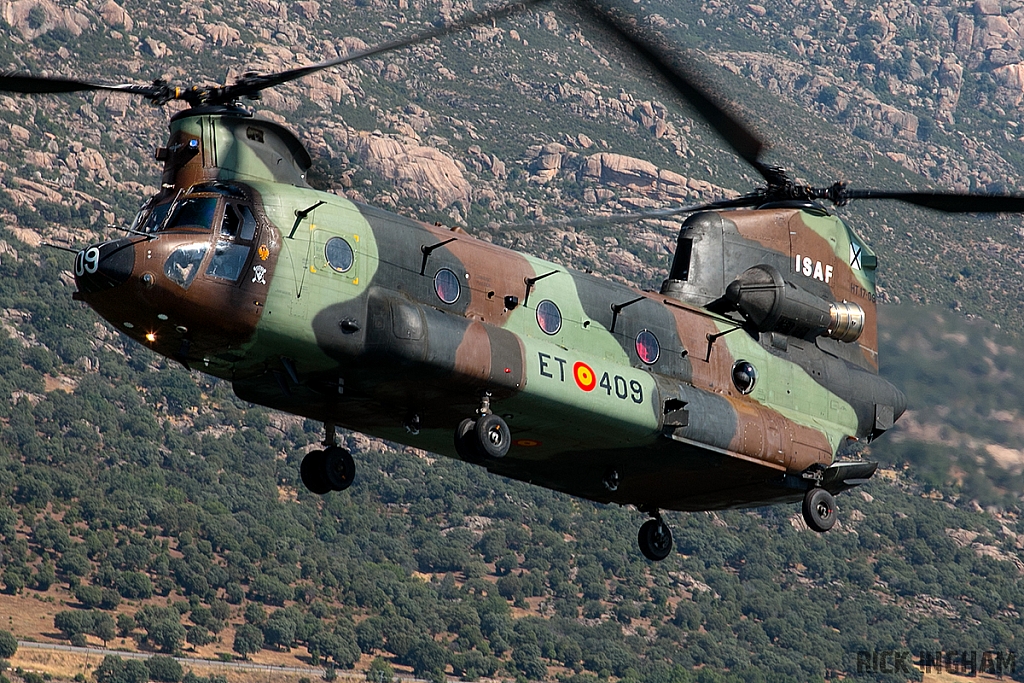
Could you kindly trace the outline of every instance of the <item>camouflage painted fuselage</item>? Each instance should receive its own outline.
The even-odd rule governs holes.
[[[432,226],[307,187],[308,156],[294,137],[278,125],[224,109],[186,112],[172,120],[162,192],[144,208],[135,227],[143,235],[91,248],[76,264],[81,297],[120,330],[171,358],[230,381],[244,400],[457,458],[452,437],[460,421],[475,414],[485,391],[513,432],[509,455],[484,463],[494,472],[591,499],[654,509],[700,510],[800,500],[808,486],[802,473],[829,466],[848,439],[871,439],[889,427],[904,407],[901,394],[877,375],[873,272],[847,257],[856,251],[871,254],[839,219],[788,207],[695,215],[680,236],[692,241],[663,293],[641,291],[476,239],[461,230]],[[726,285],[747,267],[768,262],[806,290],[828,301],[856,301],[868,314],[859,342],[846,344],[818,334],[792,335],[759,331],[721,303]],[[756,381],[748,394],[738,390],[733,370],[742,360],[756,368]]]

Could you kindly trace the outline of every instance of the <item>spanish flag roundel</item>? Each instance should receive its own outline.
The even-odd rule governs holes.
[[[588,365],[582,362],[576,362],[573,367],[573,375],[576,383],[581,390],[588,392],[594,389],[597,380],[596,375],[592,368]]]

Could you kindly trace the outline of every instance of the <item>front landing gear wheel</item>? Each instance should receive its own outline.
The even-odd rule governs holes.
[[[332,485],[327,476],[326,466],[327,456],[323,450],[314,450],[306,454],[300,465],[300,478],[308,490],[317,495],[324,495],[332,490]]]
[[[352,484],[355,474],[355,465],[353,459],[348,450],[337,446],[331,446],[326,449],[324,460],[324,471],[326,479],[330,484],[332,491],[342,491],[346,489]]]
[[[492,413],[483,415],[476,422],[475,430],[477,445],[483,455],[490,458],[502,458],[507,454],[511,444],[511,435],[507,424],[501,417]]]
[[[813,488],[808,491],[804,499],[802,509],[803,516],[809,528],[821,534],[833,528],[837,518],[837,514],[834,497],[824,488]]]
[[[670,554],[673,544],[671,530],[659,517],[649,520],[642,525],[638,534],[638,543],[643,556],[652,561],[662,561]]]

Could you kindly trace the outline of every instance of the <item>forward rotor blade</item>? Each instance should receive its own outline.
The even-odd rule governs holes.
[[[674,63],[670,63],[666,54],[646,39],[636,25],[596,4],[593,0],[578,0],[577,4],[596,22],[615,33],[666,80],[683,100],[691,105],[703,118],[730,146],[738,155],[754,167],[770,183],[778,178],[778,170],[766,166],[760,160],[760,155],[766,144],[709,92],[701,87],[693,69],[682,63],[680,55],[672,55]]]
[[[33,76],[11,72],[0,74],[0,91],[30,94],[63,93],[102,90],[127,92],[144,96],[156,104],[163,104],[172,99],[183,99],[193,106],[202,104],[229,105],[244,97],[254,97],[261,91],[311,74],[321,70],[366,58],[392,50],[403,48],[467,29],[476,25],[508,16],[549,0],[522,0],[514,4],[504,5],[482,13],[471,13],[456,22],[412,36],[392,41],[338,58],[303,67],[266,75],[252,74],[244,76],[233,85],[212,88],[196,87],[185,89],[173,88],[159,82],[152,85],[110,84],[65,78]]]
[[[101,90],[128,92],[154,98],[163,90],[157,86],[132,84],[107,84],[66,78],[33,76],[11,72],[0,74],[0,91],[28,94],[43,94]]]
[[[244,76],[238,83],[217,89],[209,98],[209,103],[230,103],[242,97],[251,96],[267,88],[276,86],[311,74],[321,70],[371,57],[382,53],[407,47],[458,32],[489,21],[500,19],[525,10],[531,6],[540,4],[550,0],[522,0],[516,3],[504,5],[482,13],[470,13],[461,19],[446,26],[431,29],[412,36],[391,41],[369,48],[350,53],[345,56],[311,65],[271,74]]]
[[[908,192],[873,190],[844,190],[841,196],[843,200],[862,199],[894,199],[912,204],[945,212],[956,213],[1024,213],[1024,196],[966,194],[942,192]]]

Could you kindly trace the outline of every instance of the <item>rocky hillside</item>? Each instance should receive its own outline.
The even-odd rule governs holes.
[[[1024,469],[1019,337],[1002,332],[1024,324],[1020,218],[945,217],[896,205],[862,204],[840,209],[880,251],[883,299],[937,304],[932,310],[883,314],[882,366],[911,396],[910,413],[872,453],[889,467],[869,488],[842,499],[843,525],[829,537],[809,537],[792,508],[676,517],[679,554],[654,567],[635,554],[635,512],[596,506],[493,477],[459,463],[385,452],[385,445],[349,436],[365,485],[318,503],[297,483],[297,464],[320,427],[241,406],[225,386],[168,366],[112,332],[71,300],[70,255],[42,249],[41,240],[77,245],[116,234],[155,187],[160,169],[152,155],[177,104],[158,111],[120,94],[25,98],[0,95],[0,395],[0,472],[0,615],[44,615],[43,624],[17,625],[23,637],[102,644],[99,613],[129,616],[114,645],[143,651],[196,649],[204,656],[231,657],[239,630],[266,638],[255,660],[368,668],[377,658],[421,675],[666,681],[819,680],[852,674],[859,649],[1018,649]],[[654,288],[664,276],[679,224],[669,221],[578,229],[538,225],[562,217],[635,210],[749,191],[757,179],[649,73],[561,3],[535,12],[319,75],[266,93],[259,111],[296,129],[316,159],[314,182],[403,213],[464,226],[480,236]],[[696,4],[648,0],[629,5],[703,67],[707,78],[774,144],[768,160],[819,186],[844,178],[857,186],[1013,190],[1020,187],[1021,4],[812,1]],[[472,8],[468,2],[414,0],[195,2],[0,0],[0,69],[119,80],[221,83],[249,70],[272,71],[325,59],[454,20]],[[92,629],[71,623],[50,627],[59,612],[93,613]],[[968,324],[955,310],[989,319]]]

